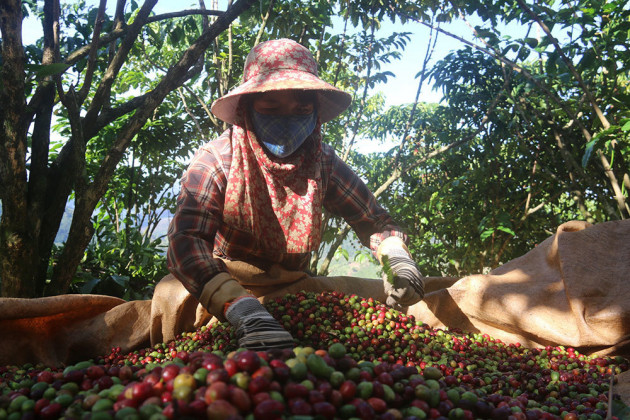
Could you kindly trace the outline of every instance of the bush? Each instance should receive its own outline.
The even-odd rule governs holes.
[[[143,230],[136,227],[123,228],[117,231],[111,221],[102,219],[95,222],[95,234],[84,254],[68,293],[87,294],[100,294],[118,297],[128,300],[148,299],[152,297],[154,288],[158,281],[168,274],[165,251],[164,236],[150,238],[145,235]],[[61,249],[60,247],[55,247],[52,260],[54,264]]]

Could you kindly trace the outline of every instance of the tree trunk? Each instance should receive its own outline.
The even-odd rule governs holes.
[[[2,281],[1,296],[29,297],[35,293],[35,286],[33,277],[34,265],[34,238],[29,222],[27,207],[27,185],[26,162],[27,136],[23,118],[26,105],[25,90],[25,74],[24,70],[25,56],[22,44],[22,21],[21,0],[3,0],[0,4],[0,26],[2,37],[2,84],[0,92],[0,199],[2,203],[2,216],[0,222],[0,277]]]

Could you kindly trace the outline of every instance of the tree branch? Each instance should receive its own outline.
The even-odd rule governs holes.
[[[212,121],[215,126],[219,124],[218,120],[211,111],[206,102],[189,87],[185,85],[183,87],[190,95],[194,97],[197,102],[202,108],[206,114],[207,117]]]
[[[170,68],[166,76],[162,78],[156,87],[148,93],[143,104],[137,109],[135,114],[121,131],[115,143],[103,162],[100,170],[95,179],[94,184],[104,186],[108,178],[107,174],[112,173],[129,142],[168,93],[177,88],[185,79],[188,68],[194,64],[199,56],[219,34],[227,28],[231,22],[252,4],[254,0],[240,0],[218,18],[208,31],[203,33],[194,44],[187,49],[178,63]]]
[[[83,119],[84,126],[88,127],[96,121],[98,115],[106,101],[111,97],[111,87],[127,57],[142,28],[146,24],[149,14],[158,0],[146,0],[143,4],[134,21],[128,28],[127,32],[114,56],[112,61],[104,73],[102,79],[97,88],[92,101]]]
[[[18,212],[25,214],[26,198],[26,164],[25,159],[27,142],[23,117],[25,107],[24,78],[25,72],[24,64],[26,60],[24,50],[22,46],[22,21],[21,0],[7,0],[0,2],[0,20],[2,60],[1,74],[2,84],[0,91],[0,122],[1,126],[0,137],[0,199],[2,199],[3,211],[6,211],[7,206]]]
[[[351,226],[346,223],[344,227],[338,232],[327,253],[321,264],[320,271],[318,271],[318,275],[324,276],[328,275],[329,266],[332,260],[337,249],[341,246],[347,235],[350,232]]]
[[[105,8],[107,0],[100,0],[97,14],[94,25],[93,33],[91,39],[92,39],[86,71],[83,85],[77,94],[77,98],[76,99],[78,104],[82,104],[87,96],[91,87],[93,75],[96,64],[98,46],[98,42],[95,41],[99,39],[105,12]]]
[[[377,197],[385,191],[394,182],[403,174],[411,171],[430,159],[456,147],[458,147],[474,139],[484,128],[496,106],[506,90],[510,81],[506,78],[503,88],[494,99],[486,111],[480,125],[474,133],[460,140],[437,149],[429,153],[425,156],[406,167],[402,169],[396,167],[393,172],[383,184],[374,192],[374,196]]]
[[[489,55],[514,69],[522,74],[526,79],[532,83],[559,107],[566,113],[570,120],[569,124],[576,123],[580,129],[587,142],[592,139],[592,135],[582,122],[571,109],[569,109],[563,101],[547,87],[538,80],[527,70],[508,59],[494,52],[466,40],[440,28],[435,29],[472,47]],[[629,214],[628,206],[623,195],[618,181],[614,173],[610,169],[610,165],[600,149],[597,154],[603,166],[605,175],[608,179],[612,189],[621,217],[625,218],[624,214]],[[408,16],[408,18],[418,22],[429,27],[434,27],[427,23]]]
[[[434,35],[433,29],[431,29],[426,51],[422,64],[421,75],[418,85],[414,102],[408,119],[407,120],[401,141],[399,145],[395,160],[395,166],[398,166],[402,152],[403,152],[406,141],[411,128],[419,100],[419,98],[422,88],[427,76],[426,72],[428,64],[434,51],[437,41],[438,35]],[[433,45],[430,44],[433,40]]]
[[[124,14],[124,9],[126,4],[126,0],[117,0],[116,3],[116,7],[114,15],[114,23],[113,28],[117,29],[122,28],[125,26]],[[95,37],[91,39],[94,41]]]
[[[520,73],[530,82],[540,89],[544,93],[569,116],[572,122],[575,122],[579,125],[586,140],[590,141],[592,137],[589,131],[584,126],[580,120],[576,117],[575,113],[571,110],[561,101],[559,97],[537,79],[526,69],[514,62],[493,51],[475,44],[467,40],[441,28],[432,25],[409,16],[405,15],[410,19],[428,27],[432,28],[471,47],[487,54],[512,68],[515,71]]]
[[[192,120],[201,139],[205,139],[205,137],[200,125],[195,116],[192,112],[187,103],[185,96],[183,94],[181,86],[177,91],[184,107],[185,111],[190,117]]]
[[[336,68],[335,69],[335,74],[334,79],[332,85],[336,87],[338,80],[339,76],[342,65],[342,56],[345,51],[345,45],[347,34],[347,27],[349,19],[349,12],[348,10],[352,3],[349,3],[348,7],[345,12],[344,19],[344,28],[342,34],[341,43],[338,44],[337,55],[338,59]]]
[[[614,196],[619,212],[620,218],[623,219],[630,217],[630,207],[626,201],[616,176],[610,165],[609,161],[604,154],[601,149],[598,149],[596,153],[604,170],[605,175],[608,179],[613,189]]]
[[[103,128],[122,116],[131,112],[141,106],[148,97],[149,93],[147,93],[137,96],[114,108],[110,108],[106,109],[101,112],[93,125],[89,127],[86,127],[84,133],[87,140],[93,137]]]
[[[270,0],[267,10],[266,14],[262,18],[261,26],[258,32],[255,40],[254,45],[255,46],[259,44],[265,28],[270,16],[274,3],[275,0]]]
[[[29,172],[29,178],[28,197],[30,222],[34,229],[34,235],[39,244],[41,249],[47,249],[43,242],[53,242],[46,233],[50,230],[42,221],[42,215],[48,206],[45,203],[45,193],[47,181],[46,176],[47,175],[52,115],[55,99],[55,84],[50,75],[39,83],[35,94],[38,98],[32,112],[35,117],[31,139],[31,164]],[[43,32],[44,38],[44,49],[42,59],[42,65],[49,65],[57,61],[59,56],[59,22],[60,6],[58,0],[44,2]],[[32,116],[29,116],[27,122],[31,121]]]
[[[220,16],[226,12],[210,10],[191,9],[189,10],[164,14],[151,16],[147,18],[145,24],[156,22],[172,18],[199,14],[204,15],[215,15]],[[110,32],[101,36],[98,41],[98,48],[126,35],[129,29],[130,28],[121,24],[118,25]],[[77,49],[68,55],[64,61],[64,63],[70,66],[76,64],[81,59],[88,55],[92,47],[92,43],[91,43]],[[119,0],[119,2],[124,2],[124,0]]]
[[[601,123],[604,129],[610,128],[610,124],[597,104],[597,103],[590,90],[576,69],[572,62],[564,53],[556,38],[552,35],[550,30],[538,15],[532,11],[526,3],[522,0],[516,0],[520,7],[524,9],[529,16],[537,22],[537,23],[543,30],[552,43],[565,64],[582,88]]]
[[[152,16],[148,18],[147,23],[151,23],[174,18],[194,15],[211,16],[222,16],[225,12],[217,10],[197,9],[187,9],[181,11],[166,13]]]
[[[375,18],[372,12],[369,37],[370,41],[367,47],[367,68],[364,88],[359,106],[358,114],[355,119],[355,123],[352,129],[352,136],[347,146],[342,158],[343,162],[347,161],[350,151],[351,151],[357,136],[361,120],[365,107],[371,73],[373,57],[375,24]]]

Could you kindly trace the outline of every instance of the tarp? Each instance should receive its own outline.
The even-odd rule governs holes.
[[[506,263],[486,274],[477,274],[459,278],[427,278],[425,300],[406,309],[407,313],[435,328],[451,327],[470,332],[485,333],[506,343],[518,342],[527,347],[570,345],[584,354],[617,355],[630,357],[630,220],[596,224],[574,221],[559,226],[556,233],[522,256]],[[120,347],[123,353],[174,339],[176,335],[215,321],[182,286],[173,276],[167,276],[157,285],[152,300],[127,302],[113,297],[94,295],[70,295],[33,299],[0,298],[0,365],[42,363],[52,366],[76,362],[107,354],[114,347]],[[301,290],[317,292],[334,290],[385,301],[382,280],[348,277],[311,277],[301,272],[289,272],[277,267],[267,273],[247,264],[227,262],[230,273],[264,301]],[[618,386],[626,403],[630,403],[630,378],[628,374],[619,376],[624,382]]]

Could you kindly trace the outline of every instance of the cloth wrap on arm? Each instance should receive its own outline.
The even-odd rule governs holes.
[[[382,241],[377,252],[377,256],[382,265],[388,264],[393,275],[393,279],[388,278],[388,273],[384,269],[383,276],[384,288],[388,296],[385,303],[389,306],[396,308],[413,305],[423,299],[424,295],[424,280],[416,264],[410,256],[406,246],[402,239],[394,236],[390,236]]]
[[[227,273],[220,273],[205,285],[199,300],[201,304],[212,314],[222,321],[227,321],[235,328],[235,332],[240,347],[256,350],[262,350],[272,348],[283,348],[294,347],[293,338],[271,315],[257,299],[253,296],[237,281]]]
[[[246,296],[238,298],[228,305],[225,316],[230,324],[236,329],[236,334],[240,348],[241,347],[257,351],[272,348],[290,348],[294,346],[293,338],[270,314],[258,300],[252,296]]]

